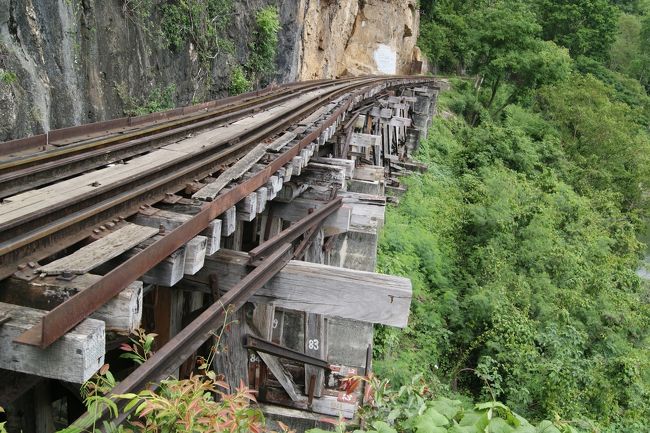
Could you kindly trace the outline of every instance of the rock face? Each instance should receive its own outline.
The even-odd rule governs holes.
[[[300,79],[330,78],[348,75],[377,74],[407,74],[411,72],[412,60],[419,60],[419,50],[415,47],[419,28],[419,13],[414,0],[308,0],[306,11],[303,38],[303,56],[300,73]]]
[[[227,95],[233,66],[246,63],[253,34],[256,11],[269,4],[278,5],[281,27],[279,39],[276,82],[379,73],[408,73],[415,54],[419,19],[414,0],[226,0],[232,2],[232,16],[225,35],[234,45],[232,53],[218,53],[210,72],[201,66],[194,46],[190,42],[180,49],[173,50],[152,33],[159,31],[161,5],[176,0],[0,0],[0,142],[44,132],[54,129],[96,121],[122,117],[128,105],[145,101],[152,91],[173,85],[172,102],[176,105],[185,105]],[[148,28],[127,8],[134,3],[148,4],[151,9]],[[204,83],[208,73],[213,78],[210,85]]]

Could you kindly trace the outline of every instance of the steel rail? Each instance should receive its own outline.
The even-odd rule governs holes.
[[[220,195],[215,201],[204,204],[201,211],[186,222],[141,252],[115,268],[90,287],[57,307],[44,316],[40,324],[33,327],[18,337],[15,341],[45,348],[134,281],[178,248],[190,240],[206,227],[214,219],[249,194],[265,184],[272,175],[296,156],[305,147],[319,137],[324,130],[334,123],[338,116],[347,111],[355,96],[362,95],[370,86],[365,86],[358,90],[321,125],[260,171],[234,188]],[[385,86],[406,83],[406,81],[392,81],[382,80]]]
[[[208,112],[196,114],[123,134],[98,139],[20,158],[16,158],[5,162],[0,162],[0,199],[50,183],[55,179],[72,176],[88,170],[136,156],[161,147],[188,134],[216,127],[242,118],[253,113],[279,105],[283,102],[305,93],[340,84],[333,80],[313,83],[250,99],[238,106],[230,105]]]
[[[293,240],[300,236],[309,228],[313,225],[309,220],[303,219],[290,226],[285,230],[266,241],[250,251],[248,252],[252,263],[269,254],[276,249],[279,245],[287,240]],[[326,205],[318,208],[312,214],[317,222],[321,221],[326,217],[330,215],[329,208],[332,206],[340,207],[343,198],[339,197],[332,200]]]
[[[52,130],[46,133],[0,143],[0,156],[5,156],[20,152],[42,149],[49,145],[60,146],[71,140],[72,143],[95,139],[112,134],[119,134],[132,129],[179,118],[199,112],[211,110],[230,105],[233,106],[252,99],[271,94],[279,90],[290,89],[301,86],[328,81],[326,80],[309,80],[309,81],[289,83],[276,86],[272,86],[243,94],[210,101],[194,105],[133,117],[126,117]]]
[[[315,98],[309,106],[293,113],[289,118],[276,124],[277,120],[271,119],[266,123],[267,127],[251,131],[252,135],[241,142],[230,146],[221,152],[216,152],[216,147],[186,157],[126,179],[120,184],[98,188],[80,197],[60,202],[55,206],[0,224],[0,267],[0,279],[9,275],[15,270],[16,264],[22,261],[37,260],[84,238],[96,225],[116,217],[135,213],[142,204],[146,203],[150,204],[163,199],[165,194],[177,192],[193,179],[205,177],[227,163],[229,158],[235,159],[238,153],[246,151],[249,146],[274,132],[284,129],[318,105],[365,85],[379,80],[375,78],[363,82],[347,85],[343,88],[328,95]]]
[[[157,388],[158,382],[171,376],[178,367],[201,347],[213,334],[219,328],[225,324],[229,314],[239,309],[251,298],[254,293],[282,269],[292,258],[291,253],[292,247],[291,243],[286,243],[267,258],[241,280],[216,302],[211,305],[193,321],[169,341],[158,351],[112,389],[108,397],[117,398],[121,395],[132,393],[137,393],[146,389]],[[114,424],[119,425],[126,421],[131,411],[123,411],[115,418],[110,418],[111,415],[106,407],[102,407],[94,414],[85,413],[71,425],[83,429],[93,425],[96,420],[109,420]],[[124,407],[124,403],[119,403],[118,407]]]
[[[287,241],[277,246],[275,251],[257,264],[254,270],[249,273],[168,342],[157,352],[114,388],[111,392],[112,396],[130,393],[136,393],[147,388],[156,388],[158,382],[168,377],[206,341],[217,329],[225,324],[228,315],[241,308],[255,293],[284,267],[295,255],[296,250],[289,239],[295,240],[293,231],[286,229],[282,232],[288,236]],[[326,205],[327,210],[319,214],[313,213],[309,214],[296,223],[307,229],[318,226],[323,219],[334,212],[342,205],[342,200],[333,200]],[[81,426],[90,419],[88,415],[82,415],[73,425]],[[113,421],[120,425],[128,416],[128,412],[123,412]],[[99,416],[105,416],[109,413],[104,409]]]

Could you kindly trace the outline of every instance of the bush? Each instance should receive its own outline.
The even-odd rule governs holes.
[[[231,95],[237,95],[242,93],[249,92],[252,88],[252,84],[247,78],[242,67],[238,66],[231,71],[230,78],[230,82],[229,91]]]
[[[258,11],[256,15],[256,29],[254,34],[253,41],[250,45],[250,57],[247,64],[247,68],[256,81],[269,76],[275,73],[276,67],[275,62],[277,54],[278,44],[278,33],[280,29],[279,13],[276,6],[267,6]]]

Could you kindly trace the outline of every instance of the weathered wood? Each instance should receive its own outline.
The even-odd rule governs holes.
[[[257,213],[257,193],[253,192],[247,196],[236,205],[237,213],[237,219],[241,221],[245,221],[250,222],[256,217]]]
[[[347,178],[352,178],[354,174],[355,168],[354,161],[348,159],[332,158],[319,157],[315,157],[310,160],[314,163],[337,166],[342,166],[346,169],[345,173]]]
[[[321,359],[325,359],[327,346],[325,318],[321,315],[317,314],[305,313],[304,348],[304,353],[311,356]],[[307,393],[312,392],[315,397],[321,397],[324,384],[324,369],[306,364],[305,365],[305,389]],[[310,390],[311,379],[315,375],[314,390]]]
[[[215,181],[207,185],[192,196],[196,198],[203,200],[212,200],[231,182],[241,177],[261,159],[267,153],[268,144],[263,143],[258,145],[220,175],[219,175]]]
[[[222,225],[222,236],[226,237],[230,236],[235,232],[237,224],[236,212],[236,207],[233,206],[221,215]]]
[[[86,319],[46,349],[14,343],[15,338],[33,326],[38,326],[46,312],[41,310],[4,303],[0,303],[0,316],[9,316],[10,320],[0,327],[0,368],[30,374],[57,379],[74,383],[82,383],[89,379],[104,363],[105,341],[105,329],[104,322],[93,319]]]
[[[378,238],[377,234],[373,233],[359,232],[351,231],[335,238],[327,263],[331,265],[366,271],[370,271],[375,270],[377,254],[377,242]]]
[[[406,117],[405,117],[396,116],[392,117],[389,123],[391,126],[404,127],[410,127],[411,125],[412,120],[411,119]]]
[[[290,374],[285,369],[280,362],[277,357],[263,352],[256,352],[293,401],[303,401],[306,399],[299,391]],[[256,304],[254,308],[252,320],[253,320],[253,327],[252,331],[258,336],[266,340],[271,341],[271,335],[273,330],[274,314],[275,309],[273,305],[261,304]]]
[[[400,187],[390,186],[386,185],[385,188],[386,194],[389,196],[395,197],[399,197],[403,196],[406,192],[406,188],[404,187]]]
[[[384,185],[382,181],[367,181],[355,179],[351,179],[348,183],[349,187],[348,190],[352,192],[356,192],[373,195],[383,195],[383,185]]]
[[[315,399],[312,405],[312,409],[314,412],[337,417],[342,416],[345,418],[349,419],[353,418],[357,408],[356,404],[339,401],[335,396],[324,396],[319,399]]]
[[[326,327],[325,319],[323,315],[311,313],[305,313],[304,322],[304,353],[311,356],[321,359],[326,359],[327,348]],[[308,364],[304,364],[305,374],[304,388],[306,394],[316,397],[321,397],[324,385],[324,373],[323,369]],[[311,263],[322,264],[324,260],[323,248],[324,236],[322,228],[312,237],[312,241],[305,253],[304,260]]]
[[[191,215],[197,213],[200,208],[196,209],[187,209],[188,213],[177,212],[161,209],[149,208],[137,214],[133,218],[133,222],[140,225],[152,227],[162,227],[167,231],[171,231],[187,221],[191,219]],[[220,247],[220,241],[222,229],[221,226],[221,220],[215,219],[199,234],[207,238],[206,252],[208,255],[216,252]],[[179,206],[178,209],[184,209]]]
[[[83,247],[71,254],[41,267],[38,270],[49,275],[58,275],[64,272],[69,272],[75,274],[84,274],[118,256],[158,233],[157,229],[139,226],[134,224],[126,224],[126,225],[93,242],[88,245]]]
[[[294,99],[246,118],[234,122],[226,127],[216,128],[196,134],[192,137],[164,146],[145,155],[134,158],[123,164],[114,165],[97,170],[38,189],[38,194],[0,205],[0,221],[5,222],[21,216],[25,216],[49,207],[54,203],[60,202],[62,198],[73,199],[89,192],[113,188],[114,184],[139,174],[150,168],[168,166],[193,154],[216,148],[267,122],[279,115],[293,112],[307,102],[321,96],[332,89],[319,89],[298,96]]]
[[[158,336],[156,342],[159,348],[180,332],[182,328],[183,310],[184,298],[183,291],[178,289],[164,286],[158,286],[156,296],[157,301],[154,310],[155,331]]]
[[[285,174],[283,178],[283,183],[290,181],[290,180],[293,175],[293,164],[291,163],[287,163],[284,167],[285,171]]]
[[[255,304],[252,316],[253,329],[259,337],[265,339],[263,340],[271,341],[275,309],[274,305],[270,304]]]
[[[373,323],[379,323],[393,326],[404,327],[407,323],[412,292],[410,279],[318,264],[295,261],[291,261],[287,266],[258,291],[253,298],[253,302],[272,303],[276,306],[301,311],[353,319]],[[183,284],[187,288],[207,291],[210,273],[216,273],[220,284],[220,289],[227,290],[235,284],[246,274],[248,263],[247,253],[223,250],[216,254],[207,258],[204,268],[194,276],[186,277]]]
[[[196,236],[186,244],[186,252],[184,268],[184,273],[188,275],[193,275],[200,270],[203,266],[206,255],[207,245],[208,239],[204,236]]]
[[[346,172],[345,167],[314,163],[310,163],[303,170],[301,177],[306,182],[312,185],[335,187],[342,191],[347,191]]]
[[[262,213],[265,209],[267,204],[268,198],[268,188],[264,187],[260,187],[256,192],[257,196],[257,214]]]
[[[288,131],[283,134],[279,137],[274,140],[265,147],[269,151],[273,151],[277,152],[296,138],[298,132],[294,131]]]
[[[42,381],[34,388],[34,399],[33,399],[35,419],[35,433],[55,433],[56,429],[54,423],[54,411],[52,405],[52,396],[51,383],[48,381]]]
[[[331,364],[345,365],[362,369],[366,369],[367,350],[368,344],[372,343],[373,337],[373,326],[370,324],[353,320],[344,320],[336,318],[328,318],[327,323],[328,348],[327,359]]]
[[[214,339],[214,343],[216,347],[216,353],[213,362],[214,371],[220,374],[224,375],[225,382],[229,385],[232,390],[240,386],[241,381],[246,384],[248,383],[248,351],[244,347],[244,337],[248,332],[246,321],[245,309],[243,308],[227,316],[226,329],[222,332],[216,329],[216,335]],[[219,279],[219,286],[223,283]]]
[[[284,184],[283,188],[276,197],[275,202],[289,202],[299,196],[303,193],[309,188],[309,184],[303,181],[302,182],[296,181],[292,181]]]
[[[36,278],[30,281],[14,277],[5,280],[0,283],[0,302],[19,305],[44,310],[51,310],[77,293],[84,290],[99,280],[102,276],[90,274],[82,274],[69,281],[62,280],[55,277]],[[93,313],[90,318],[104,321],[106,330],[125,334],[129,334],[140,326],[142,313],[143,283],[136,280],[125,289]]]
[[[301,156],[295,156],[292,160],[293,174],[295,176],[299,176],[301,173],[303,165],[304,167],[303,161]]]
[[[142,282],[171,287],[181,280],[185,269],[186,245],[177,250],[161,262],[145,273],[141,278]],[[150,246],[159,237],[157,236],[142,243],[125,254],[127,257],[131,257]]]
[[[357,167],[354,174],[354,179],[358,180],[371,181],[379,181],[383,180],[384,176],[384,167],[378,166],[360,165],[362,166]]]

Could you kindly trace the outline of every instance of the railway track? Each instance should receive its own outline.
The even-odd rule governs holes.
[[[275,133],[283,130],[315,110],[324,103],[380,80],[375,77],[338,82],[318,82],[299,90],[296,94],[280,95],[280,105],[290,96],[294,98],[312,91],[311,95],[302,103],[277,115],[271,116],[262,124],[236,135],[217,140],[200,151],[188,153],[178,158],[163,160],[147,169],[138,170],[108,185],[103,185],[95,179],[93,172],[88,175],[57,183],[53,186],[11,197],[8,203],[0,208],[0,279],[16,271],[16,266],[23,262],[36,262],[89,236],[94,228],[104,222],[133,214],[144,204],[152,204],[185,188],[188,183],[207,177],[242,156],[254,145]],[[49,166],[56,165],[57,171],[66,170],[70,162],[67,153],[59,153],[69,149],[77,159],[90,158],[96,165],[95,152],[90,142],[79,146],[73,146],[52,152],[39,153],[33,156],[8,161],[0,166],[0,171],[16,167],[17,161],[32,166],[34,158]],[[119,143],[118,156],[112,157],[109,149],[107,160],[112,161],[122,156],[124,146],[139,149],[131,152],[140,152],[142,141],[158,141],[158,127],[154,130],[148,129],[149,136],[131,142]],[[20,175],[23,171],[17,170],[12,175],[11,183],[19,185],[28,182]],[[83,193],[67,198],[66,191],[82,189]],[[101,147],[105,146],[105,138],[95,141]],[[166,123],[158,126],[173,132]],[[187,134],[187,125],[182,125],[183,132]],[[201,120],[197,128],[204,128]],[[265,100],[263,107],[269,106]]]
[[[96,167],[112,163],[146,153],[187,135],[211,128],[219,127],[278,104],[309,91],[330,87],[340,82],[329,80],[320,80],[304,83],[294,83],[257,95],[241,97],[227,98],[227,103],[195,112],[170,115],[149,122],[139,121],[136,126],[124,127],[113,127],[104,131],[91,133],[92,138],[88,138],[88,129],[97,130],[95,125],[70,128],[63,139],[46,143],[47,150],[25,155],[8,156],[6,160],[0,162],[0,199],[50,183],[55,179],[60,180]],[[4,147],[12,149],[21,147],[17,142],[23,142],[23,147],[30,148],[29,140],[18,140],[0,145],[0,156]],[[352,82],[361,80],[357,78],[351,78],[344,81]]]
[[[230,235],[220,229],[229,212],[252,197],[275,196],[296,170],[300,171],[339,125],[349,132],[359,113],[370,108],[370,103],[392,89],[431,83],[433,79],[406,77],[365,77],[298,83],[209,104],[136,119],[116,121],[53,132],[46,136],[0,144],[0,279],[46,280],[44,270],[49,264],[71,256],[82,247],[95,245],[123,228],[146,229],[136,218],[182,201],[191,211],[179,210],[180,222],[138,243],[138,248],[110,263],[98,274],[87,286],[42,316],[13,339],[21,348],[25,345],[46,349],[151,270],[202,235],[220,218],[217,238]],[[301,256],[323,221],[341,207],[342,199],[334,193],[325,205],[249,252],[251,272],[166,344],[150,359],[117,386],[115,393],[135,392],[172,374],[225,320],[224,304],[238,308],[290,261]],[[67,278],[66,271],[56,277]],[[258,208],[251,217],[262,213]]]
[[[0,280],[37,262],[69,248],[93,235],[99,226],[118,223],[141,210],[143,205],[152,205],[185,189],[189,184],[206,179],[219,179],[220,174],[262,142],[289,128],[332,101],[338,101],[337,109],[326,122],[298,133],[296,139],[270,157],[263,169],[226,191],[216,190],[212,197],[201,197],[206,201],[192,218],[107,274],[92,286],[55,308],[44,317],[40,326],[35,326],[15,341],[26,344],[47,347],[136,279],[205,229],[212,220],[267,183],[272,175],[285,167],[311,143],[317,142],[325,129],[344,119],[344,114],[356,104],[386,88],[415,84],[428,81],[409,77],[367,78],[318,82],[292,86],[244,101],[244,108],[227,105],[209,112],[178,118],[129,132],[128,137],[109,131],[106,135],[70,143],[53,150],[10,159],[0,163],[0,173],[8,183],[30,185],[35,172],[47,173],[91,171],[35,189],[25,186],[26,191],[6,198],[0,208]],[[113,165],[114,161],[123,159],[128,154],[131,158],[127,164]],[[230,126],[199,133],[224,122]],[[193,131],[196,135],[183,141],[182,137]],[[91,161],[83,168],[77,168],[82,161]],[[257,113],[253,120],[244,116]],[[173,144],[162,140],[161,133]],[[103,153],[103,159],[97,159],[98,153]]]

